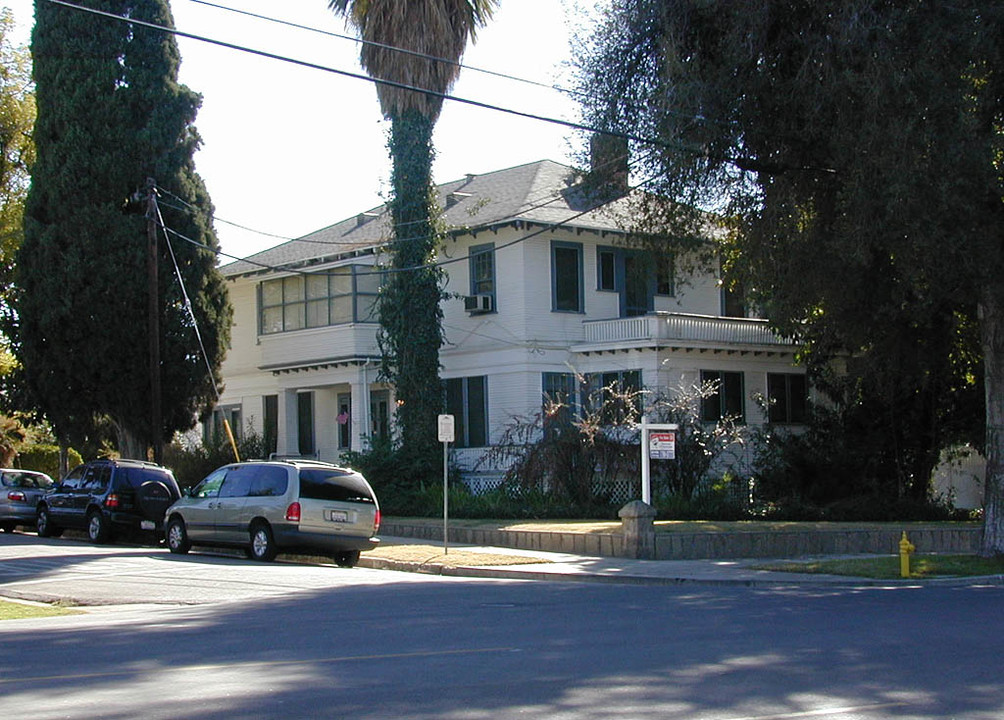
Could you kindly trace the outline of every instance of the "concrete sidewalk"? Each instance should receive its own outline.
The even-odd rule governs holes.
[[[670,585],[690,583],[710,585],[731,585],[773,587],[814,585],[831,587],[957,585],[1004,585],[1004,576],[895,580],[880,580],[820,574],[777,572],[754,569],[771,561],[760,559],[736,560],[637,560],[621,558],[599,557],[495,547],[451,544],[448,550],[539,558],[541,563],[490,566],[432,562],[406,562],[363,555],[359,563],[361,567],[463,577],[550,581],[607,582],[633,584]],[[382,537],[386,545],[427,544],[408,538]],[[813,558],[799,558],[800,562]]]

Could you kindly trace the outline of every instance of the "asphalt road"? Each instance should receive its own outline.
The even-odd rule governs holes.
[[[95,606],[82,616],[0,622],[0,718],[423,718],[686,718],[690,720],[1004,718],[999,642],[1004,633],[1003,588],[987,587],[765,589],[692,585],[672,587],[474,580],[325,566],[256,563],[206,555],[176,558],[162,550],[39,540],[30,535],[0,535],[0,594],[67,592],[99,602],[131,600],[148,604]]]

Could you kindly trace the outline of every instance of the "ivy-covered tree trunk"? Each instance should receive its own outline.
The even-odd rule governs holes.
[[[433,264],[440,235],[436,223],[438,212],[433,193],[431,170],[434,153],[432,143],[433,121],[419,111],[407,110],[392,117],[389,150],[393,161],[392,180],[393,195],[390,206],[394,230],[392,270],[383,289],[380,302],[381,346],[384,357],[384,374],[396,387],[398,425],[401,433],[401,451],[423,468],[434,469],[437,455],[436,422],[444,404],[439,371],[439,350],[442,343],[442,272]]]

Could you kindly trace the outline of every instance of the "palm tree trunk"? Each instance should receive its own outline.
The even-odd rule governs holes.
[[[393,165],[391,214],[394,225],[393,269],[383,290],[380,303],[381,345],[384,356],[384,373],[396,386],[396,395],[399,405],[397,413],[402,451],[421,465],[427,461],[432,469],[436,467],[436,419],[442,409],[443,399],[439,370],[439,350],[442,343],[441,271],[432,265],[439,238],[437,223],[438,212],[433,193],[431,170],[434,153],[432,145],[433,121],[414,109],[392,116],[389,149]]]

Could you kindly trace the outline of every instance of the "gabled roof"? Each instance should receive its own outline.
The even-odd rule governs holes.
[[[582,184],[583,173],[548,159],[481,175],[469,175],[462,179],[437,186],[440,206],[444,208],[444,221],[451,234],[478,232],[513,225],[561,225],[572,228],[621,234],[625,232],[617,217],[627,211],[627,202],[624,198],[598,205]],[[385,206],[381,205],[317,231],[223,266],[220,271],[227,277],[265,272],[275,268],[295,268],[338,260],[372,252],[391,239],[390,216]]]

